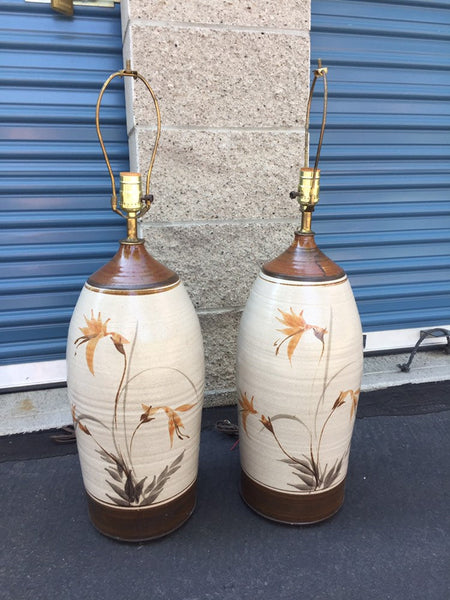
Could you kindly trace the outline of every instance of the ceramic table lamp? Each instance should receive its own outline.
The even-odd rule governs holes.
[[[120,242],[117,254],[86,281],[72,316],[67,343],[68,388],[90,518],[96,528],[109,537],[130,541],[141,541],[163,536],[180,526],[192,513],[195,503],[201,415],[204,381],[203,343],[197,315],[178,275],[151,257],[145,249],[144,240],[137,238],[137,219],[150,208],[149,183],[160,134],[160,115],[157,100],[147,81],[128,65],[125,70],[112,74],[105,83],[99,95],[96,114],[97,132],[112,181],[112,209],[127,219],[128,237]],[[146,182],[146,194],[141,195],[141,179],[139,173],[120,173],[120,201],[116,196],[116,186],[99,128],[99,113],[102,96],[112,78],[128,76],[143,82],[152,96],[158,117],[157,135]]]
[[[293,192],[290,197],[298,197],[302,214],[302,222],[289,248],[278,257],[263,266],[253,286],[241,320],[238,344],[237,375],[241,465],[241,493],[246,503],[259,514],[277,521],[294,524],[305,524],[321,521],[333,515],[342,505],[350,446],[360,388],[363,355],[360,319],[349,282],[344,271],[320,251],[316,245],[310,217],[319,198],[319,159],[326,119],[327,95],[326,69],[319,64],[314,77],[308,104],[306,126],[308,131],[312,94],[317,77],[323,78],[325,89],[323,119],[315,166],[308,168],[308,132],[305,145],[305,167],[301,169],[298,192]]]

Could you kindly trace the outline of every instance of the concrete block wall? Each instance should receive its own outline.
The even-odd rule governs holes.
[[[289,198],[289,192],[297,186],[298,172],[303,156],[305,110],[309,88],[309,48],[310,0],[189,0],[182,2],[175,0],[121,0],[124,59],[131,59],[132,65],[148,79],[159,100],[163,125],[160,145],[153,172],[151,189],[156,201],[142,224],[143,235],[153,256],[180,274],[198,312],[204,336],[206,360],[206,406],[235,402],[234,372],[238,323],[251,286],[262,263],[276,256],[290,244],[293,230],[299,219],[298,205]],[[148,168],[155,132],[155,115],[149,94],[140,83],[128,87],[127,97],[131,168],[142,173]]]

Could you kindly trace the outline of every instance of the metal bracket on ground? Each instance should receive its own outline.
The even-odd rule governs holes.
[[[446,336],[447,340],[447,345],[444,349],[444,353],[450,354],[450,330],[442,328],[435,328],[427,330],[421,330],[419,339],[412,351],[410,356],[407,362],[402,364],[397,365],[402,372],[410,372],[410,367],[415,355],[424,339],[431,337],[437,338]]]

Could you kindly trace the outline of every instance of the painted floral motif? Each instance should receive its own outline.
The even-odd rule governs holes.
[[[93,310],[91,310],[91,318],[89,319],[84,315],[87,326],[79,328],[83,335],[74,342],[77,348],[86,342],[86,357],[88,368],[94,376],[94,353],[99,340],[109,335],[119,353],[125,354],[123,345],[130,343],[124,337],[117,333],[107,331],[107,324],[110,319],[108,319],[103,323],[101,319],[101,313],[99,313],[97,318],[94,317]]]
[[[352,402],[350,414],[350,420],[356,414],[358,403],[360,391],[360,389],[359,389],[355,391],[349,390],[347,390],[346,394],[350,394]]]
[[[254,406],[254,397],[248,401],[246,392],[242,393],[240,403],[243,428],[247,435],[247,418],[251,415],[259,415],[259,421],[263,427],[262,431],[268,431],[284,456],[280,461],[289,465],[292,469],[295,480],[286,484],[302,492],[311,492],[325,489],[331,487],[342,478],[342,468],[349,452],[349,448],[331,464],[323,463],[321,454],[324,436],[330,423],[335,415],[346,409],[342,408],[350,403],[349,418],[351,424],[356,415],[356,411],[360,390],[342,390],[337,397],[329,398],[328,389],[331,382],[351,364],[347,364],[325,382],[321,393],[317,400],[313,417],[303,418],[290,414],[277,414],[270,416],[260,414]],[[282,344],[289,340],[287,351],[287,356],[291,365],[294,352],[303,334],[309,330],[313,330],[314,335],[321,341],[322,347],[319,362],[324,353],[326,328],[309,324],[305,321],[302,310],[296,315],[291,307],[290,313],[278,309],[283,318],[277,318],[285,327],[279,331],[287,335],[283,340],[275,342],[277,357]],[[302,431],[299,436],[308,441],[304,444],[309,450],[299,456],[295,456],[286,450],[286,441],[281,440],[278,433],[277,421],[289,420],[296,422]],[[328,412],[323,410],[327,403],[329,407]]]
[[[253,404],[254,400],[253,395],[250,401],[248,399],[245,393],[243,395],[241,392],[241,398],[239,399],[240,411],[241,414],[243,427],[247,434],[246,422],[247,424],[247,418],[249,414],[257,414],[257,412],[254,408]]]
[[[173,409],[167,406],[154,407],[141,404],[144,412],[141,416],[140,422],[133,434],[133,438],[140,426],[155,419],[152,415],[156,414],[160,410],[164,411],[168,418],[168,425],[170,441],[170,447],[173,447],[173,435],[175,432],[179,440],[190,437],[185,433],[181,432],[181,430],[184,426],[178,413],[179,412],[186,412],[195,406],[195,402],[194,404],[185,404]]]
[[[279,448],[286,458],[279,459],[294,469],[291,473],[301,481],[287,484],[301,491],[311,492],[325,489],[331,486],[340,479],[342,466],[349,451],[349,447],[333,464],[322,464],[320,455],[323,438],[328,424],[336,411],[346,403],[346,399],[349,395],[352,402],[350,412],[350,421],[355,413],[355,406],[359,395],[359,391],[348,390],[339,394],[322,425],[320,430],[314,431],[301,419],[295,415],[277,414],[270,417],[261,414],[259,420],[265,429],[270,432]],[[309,452],[298,457],[294,456],[288,452],[276,433],[275,421],[290,420],[295,421],[307,432]],[[251,414],[259,414],[255,409]],[[248,433],[244,425],[244,430]]]
[[[179,414],[191,410],[197,403],[184,404],[177,407],[142,405],[143,412],[128,442],[127,429],[124,416],[126,411],[126,378],[130,362],[124,345],[131,343],[119,333],[108,331],[107,326],[110,319],[103,321],[100,312],[96,318],[91,310],[91,318],[84,316],[87,326],[79,328],[83,335],[74,341],[76,348],[86,344],[86,361],[89,370],[94,377],[94,358],[96,347],[100,340],[107,338],[111,340],[116,351],[123,356],[123,369],[114,399],[114,404],[111,427],[91,415],[78,413],[75,405],[71,406],[73,420],[75,429],[92,438],[97,446],[96,450],[105,463],[106,481],[112,492],[105,495],[117,506],[148,506],[157,500],[171,476],[180,468],[184,455],[184,450],[157,476],[148,482],[147,476],[137,479],[132,458],[135,436],[141,427],[154,421],[158,412],[164,412],[168,419],[168,432],[170,445],[172,449],[174,433],[180,441],[190,436],[181,430],[185,428]],[[103,445],[93,436],[88,423],[95,423],[110,434],[110,447]],[[197,391],[192,381],[177,369],[165,367],[178,373],[188,381],[197,396]]]
[[[277,340],[273,343],[276,348],[276,355],[278,355],[281,347],[285,342],[289,340],[287,352],[290,363],[292,361],[292,357],[295,350],[302,337],[308,330],[312,330],[316,338],[320,340],[322,344],[322,357],[325,343],[324,341],[324,337],[327,332],[327,329],[314,325],[308,324],[303,317],[303,309],[297,316],[291,307],[289,312],[285,312],[280,309],[278,309],[283,318],[276,317],[278,321],[286,327],[276,330],[286,335],[281,341]]]

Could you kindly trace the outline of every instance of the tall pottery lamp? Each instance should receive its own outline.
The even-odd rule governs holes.
[[[137,238],[137,221],[150,207],[149,185],[161,129],[158,101],[148,82],[127,63],[126,69],[112,74],[104,84],[97,101],[96,120],[97,131],[112,183],[112,209],[127,220],[128,237],[121,241],[116,256],[87,279],[74,311],[69,328],[67,347],[68,389],[90,519],[95,527],[106,536],[128,541],[141,541],[163,536],[180,526],[191,514],[195,506],[201,414],[204,382],[204,361],[202,337],[197,316],[186,291],[177,274],[154,259],[145,249],[144,240]],[[152,97],[157,116],[157,133],[146,181],[145,194],[141,194],[141,177],[139,173],[120,173],[120,201],[117,200],[115,181],[99,128],[100,103],[107,86],[115,77],[131,77],[144,83]]]
[[[325,128],[327,105],[327,70],[320,65],[315,71],[307,106],[305,152],[305,166],[301,168],[298,192],[291,192],[291,198],[298,198],[301,211],[301,225],[295,232],[293,242],[285,252],[263,266],[253,286],[241,320],[238,344],[237,375],[241,465],[241,494],[246,503],[259,514],[280,522],[295,524],[306,524],[321,521],[333,515],[342,505],[350,446],[360,388],[363,357],[361,324],[352,291],[345,272],[317,248],[310,218],[319,199],[319,158]],[[312,96],[315,84],[320,77],[324,84],[324,103],[322,124],[314,168],[309,168],[309,119]]]

